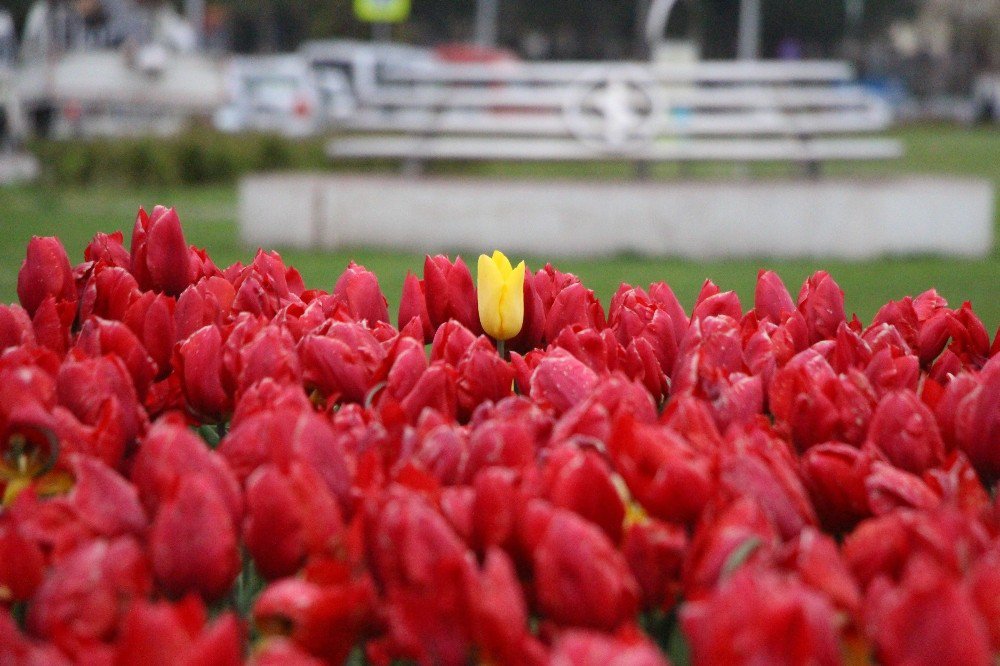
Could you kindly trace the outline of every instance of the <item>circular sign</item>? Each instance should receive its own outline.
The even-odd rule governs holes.
[[[588,70],[571,83],[563,109],[564,118],[571,134],[586,145],[606,153],[628,153],[638,151],[648,146],[654,138],[658,119],[662,118],[663,104],[656,92],[658,87],[643,69],[634,67],[605,67]]]

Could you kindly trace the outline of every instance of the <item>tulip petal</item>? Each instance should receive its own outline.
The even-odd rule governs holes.
[[[480,255],[478,265],[478,307],[481,324],[485,332],[495,338],[501,336],[501,315],[498,307],[504,287],[504,281],[500,270],[495,262],[485,255]]]

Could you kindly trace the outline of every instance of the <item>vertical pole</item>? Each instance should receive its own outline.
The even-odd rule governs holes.
[[[496,46],[498,38],[499,0],[477,0],[476,7],[474,40],[477,45],[490,47]]]
[[[760,55],[761,0],[740,0],[739,31],[738,36],[737,55],[739,60],[754,60],[759,59]]]
[[[372,25],[372,37],[374,42],[385,43],[391,41],[391,30],[392,26],[390,23],[382,22],[374,22]]]
[[[195,34],[195,39],[196,47],[199,51],[204,45],[205,4],[205,0],[185,0],[185,15]]]

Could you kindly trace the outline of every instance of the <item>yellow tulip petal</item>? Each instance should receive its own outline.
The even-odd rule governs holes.
[[[485,332],[492,337],[496,338],[501,329],[500,311],[498,306],[503,292],[504,281],[500,271],[493,259],[485,255],[480,255],[478,265],[478,273],[477,277],[478,287],[477,293],[480,322]]]
[[[493,252],[492,256],[480,255],[478,266],[478,306],[481,324],[485,333],[498,340],[507,340],[517,335],[523,324],[524,308],[523,288],[524,284],[525,266],[523,260],[516,268],[512,268],[509,259],[499,250]]]
[[[523,325],[524,307],[523,289],[525,270],[525,265],[523,261],[505,278],[505,286],[499,306],[503,339],[509,339],[515,337],[520,331]]]
[[[512,266],[508,258],[503,253],[498,250],[494,250],[492,257],[492,260],[499,270],[501,275],[505,277],[513,270]]]

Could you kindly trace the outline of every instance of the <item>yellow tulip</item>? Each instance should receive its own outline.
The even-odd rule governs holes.
[[[511,263],[503,253],[495,250],[492,256],[480,255],[478,263],[478,306],[481,325],[487,334],[500,341],[512,338],[518,334],[523,324],[524,308],[523,290],[525,270],[524,261],[520,262],[516,268],[512,268]]]

